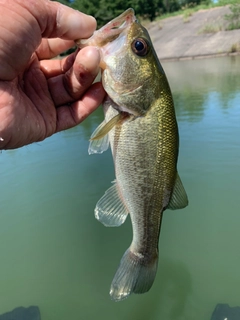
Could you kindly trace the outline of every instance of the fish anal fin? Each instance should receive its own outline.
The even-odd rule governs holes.
[[[178,174],[179,173],[177,173],[175,182],[172,194],[168,205],[167,208],[172,210],[185,208],[188,204],[188,199],[187,195],[180,178]]]
[[[102,153],[108,149],[109,145],[109,139],[108,134],[104,135],[102,138],[96,139],[93,140],[92,137],[95,137],[99,134],[97,133],[103,129],[106,124],[106,123],[105,119],[95,130],[92,135],[90,141],[88,152],[90,154]]]
[[[106,226],[111,227],[115,227],[119,226],[124,223],[127,217],[128,213],[128,212],[124,204],[120,198],[116,182],[114,182],[114,183],[105,193],[101,199],[97,202],[95,210],[95,218],[100,221],[100,222]]]

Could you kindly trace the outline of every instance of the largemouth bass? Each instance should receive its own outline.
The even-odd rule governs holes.
[[[106,226],[120,226],[125,220],[129,212],[132,224],[133,238],[131,245],[122,258],[118,269],[111,284],[110,295],[113,300],[118,301],[125,299],[132,293],[144,293],[151,288],[156,275],[158,260],[158,246],[160,229],[163,211],[168,208],[173,209],[184,208],[188,203],[187,196],[177,171],[178,149],[179,145],[178,130],[172,96],[166,76],[154,50],[150,37],[146,29],[136,20],[133,9],[129,9],[94,33],[90,39],[77,41],[80,47],[90,45],[97,46],[101,52],[102,81],[107,97],[103,105],[105,116],[103,123],[96,129],[91,138],[89,153],[101,153],[107,149],[110,141],[115,167],[116,180],[98,202],[95,209],[95,217]]]

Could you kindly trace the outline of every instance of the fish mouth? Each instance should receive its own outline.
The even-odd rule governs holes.
[[[82,48],[88,46],[96,46],[100,48],[116,39],[124,30],[134,22],[137,21],[133,8],[129,8],[119,16],[115,18],[109,22],[101,28],[93,33],[93,35],[88,39],[84,39],[76,40],[75,43],[76,43],[78,47]]]

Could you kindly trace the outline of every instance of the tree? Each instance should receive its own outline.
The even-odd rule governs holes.
[[[171,12],[179,10],[182,6],[189,5],[198,4],[202,1],[200,0],[139,0],[57,0],[60,2],[67,5],[79,10],[87,14],[93,15],[97,20],[99,27],[105,24],[112,19],[120,14],[128,8],[132,7],[135,11],[136,15],[152,21],[158,16],[166,12]]]

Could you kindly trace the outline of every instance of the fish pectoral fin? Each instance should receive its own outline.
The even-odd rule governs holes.
[[[167,208],[172,210],[185,208],[188,204],[188,199],[187,195],[180,178],[177,172],[175,183],[171,197],[168,205]]]
[[[124,117],[127,117],[122,113],[118,113],[117,115],[112,118],[109,122],[103,121],[95,130],[91,136],[88,151],[89,154],[100,153],[102,153],[108,149],[109,145],[109,139],[108,134],[111,129],[117,124],[121,122]]]
[[[117,115],[113,117],[110,121],[104,124],[102,123],[97,129],[99,130],[95,130],[94,134],[91,136],[91,140],[98,140],[104,137],[119,121],[123,119],[124,115],[122,113],[118,113]]]
[[[102,138],[96,139],[93,138],[99,135],[97,134],[105,127],[106,123],[105,119],[100,125],[96,128],[91,137],[89,146],[88,151],[89,154],[102,153],[108,149],[109,145],[109,139],[108,134],[104,135]]]
[[[128,213],[128,212],[125,206],[119,196],[119,193],[117,188],[117,184],[115,181],[113,185],[107,190],[103,196],[97,203],[95,210],[95,218],[101,222],[104,225],[108,227],[116,227],[122,225],[125,221],[127,217]]]

